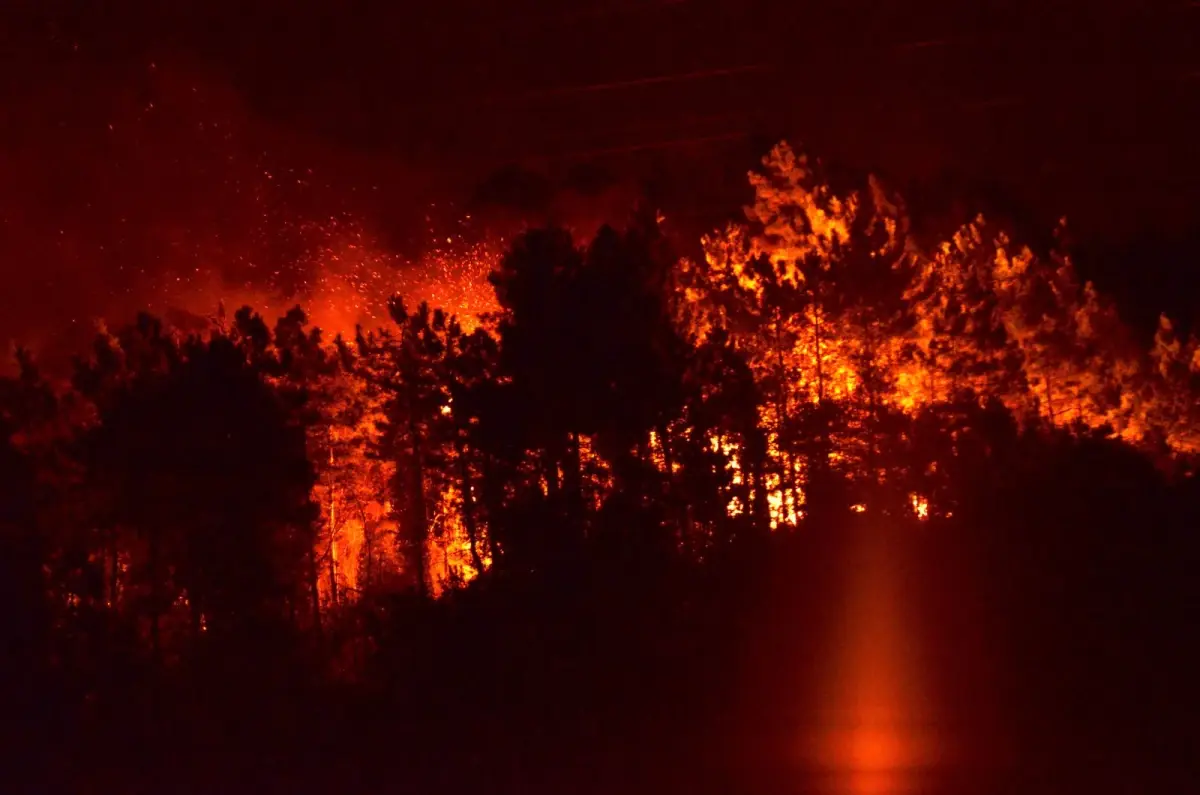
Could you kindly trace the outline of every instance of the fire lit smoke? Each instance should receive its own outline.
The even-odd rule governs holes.
[[[14,121],[0,137],[0,248],[9,299],[0,313],[0,339],[34,347],[45,362],[62,361],[88,344],[97,319],[117,326],[145,309],[183,327],[214,315],[220,301],[230,310],[247,303],[269,316],[299,303],[331,331],[352,331],[355,323],[380,320],[387,297],[396,291],[413,300],[430,299],[468,315],[487,306],[478,272],[486,257],[468,220],[441,200],[454,181],[384,155],[353,152],[267,120],[238,94],[207,72],[175,59],[103,68],[79,55],[56,63],[36,89],[9,97],[6,112]]]
[[[214,281],[163,292],[163,304],[171,310],[202,318],[211,316],[221,304],[229,311],[248,305],[271,321],[298,304],[304,309],[312,324],[319,327],[330,337],[339,334],[351,338],[357,326],[371,328],[388,323],[387,304],[391,295],[400,295],[411,305],[424,301],[459,317],[464,326],[471,327],[478,315],[496,309],[494,294],[486,278],[501,252],[497,241],[473,241],[466,218],[452,235],[430,229],[431,242],[423,253],[411,260],[391,251],[354,221],[334,218],[323,224],[305,223],[304,234],[311,242],[300,255],[292,272],[286,277],[278,273],[261,286],[249,281],[237,286]]]

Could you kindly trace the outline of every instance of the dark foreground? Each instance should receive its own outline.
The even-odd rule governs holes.
[[[323,684],[301,651],[262,638],[222,651],[216,644],[186,664],[158,673],[126,663],[95,671],[87,686],[43,679],[17,691],[3,746],[13,757],[10,792],[115,794],[487,792],[526,793],[690,792],[779,794],[809,792],[1101,793],[1186,791],[1196,781],[1189,723],[1197,705],[1196,652],[1189,640],[1196,604],[1185,535],[1159,534],[1152,543],[1113,539],[1066,559],[1069,542],[1044,540],[1035,556],[1014,537],[1000,544],[954,535],[944,528],[904,537],[867,523],[832,534],[791,537],[733,551],[719,567],[647,574],[630,560],[620,581],[584,566],[570,580],[488,581],[433,606],[390,605],[402,634],[384,635],[357,683]]]

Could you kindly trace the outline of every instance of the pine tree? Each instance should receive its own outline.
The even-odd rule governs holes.
[[[543,551],[554,556],[575,555],[588,536],[599,507],[611,518],[619,509],[633,517],[659,501],[667,485],[662,473],[674,450],[669,425],[680,414],[686,346],[674,327],[669,284],[673,259],[659,228],[659,219],[642,212],[622,231],[604,226],[586,248],[576,247],[569,233],[556,229],[533,230],[518,238],[491,278],[504,311],[500,320],[499,404],[517,412],[503,420],[523,430],[526,438],[507,442],[536,453],[536,476],[546,510],[558,516],[562,532]],[[603,510],[604,502],[619,497],[626,505]],[[648,520],[654,534],[665,537],[661,524]]]
[[[399,298],[392,298],[389,309],[397,331],[358,337],[365,378],[384,390],[383,419],[378,425],[381,434],[376,444],[377,454],[391,462],[394,468],[389,488],[395,519],[400,530],[398,545],[417,594],[428,597],[434,585],[430,582],[428,552],[433,520],[432,508],[444,488],[445,476],[442,461],[444,453],[438,431],[449,398],[440,369],[446,353],[447,320],[443,312],[421,304],[415,313],[410,313]]]
[[[1200,449],[1200,439],[1194,429],[1200,416],[1197,398],[1197,389],[1200,385],[1200,363],[1197,352],[1200,348],[1194,338],[1181,338],[1170,319],[1163,314],[1160,318],[1149,359],[1151,369],[1141,396],[1142,411],[1149,441],[1163,452],[1171,450],[1190,452]]]
[[[458,496],[458,506],[468,541],[471,566],[476,574],[481,574],[491,564],[492,550],[488,531],[489,517],[486,502],[480,500],[489,466],[488,456],[479,438],[480,410],[477,402],[480,396],[480,390],[494,379],[499,360],[499,350],[495,339],[481,328],[467,335],[456,320],[451,319],[448,331],[448,354],[445,375],[448,383],[449,399],[444,415],[447,421],[446,433],[452,441],[454,464],[458,480],[455,489]]]
[[[49,597],[52,592],[45,573],[48,569],[53,573],[54,552],[50,543],[64,541],[62,534],[51,535],[39,511],[39,497],[43,497],[47,484],[40,482],[39,464],[46,466],[44,430],[57,413],[57,405],[39,375],[31,356],[21,348],[17,352],[19,371],[17,378],[0,378],[0,604],[5,605],[0,630],[4,651],[0,653],[0,670],[7,685],[0,696],[8,706],[28,693],[49,662],[54,621]]]
[[[997,262],[1008,263],[1007,238],[980,216],[958,230],[931,255],[919,258],[919,269],[905,297],[912,303],[916,319],[913,337],[917,370],[907,374],[907,406],[934,401],[953,402],[968,394],[1013,396],[1019,389],[1016,380],[1021,370],[1016,348],[1010,342],[1002,317],[1001,298],[1014,290],[1013,279],[1022,277],[996,273]]]
[[[286,583],[293,579],[302,550],[287,539],[310,522],[310,472],[304,452],[302,428],[290,422],[284,403],[229,339],[217,335],[210,342],[194,338],[164,353],[168,345],[155,323],[141,323],[139,332],[128,337],[134,354],[124,361],[145,366],[125,377],[115,391],[99,400],[99,422],[85,436],[89,482],[95,492],[108,496],[107,521],[134,531],[140,546],[132,561],[132,585],[139,587],[150,624],[151,646],[157,656],[161,649],[162,620],[176,600],[186,596],[193,631],[210,628],[222,633],[241,631],[257,621],[279,617]]]

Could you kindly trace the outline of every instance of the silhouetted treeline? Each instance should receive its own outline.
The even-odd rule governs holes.
[[[297,307],[271,326],[249,307],[214,316],[210,331],[185,335],[146,314],[116,332],[102,331],[65,384],[50,381],[24,351],[18,376],[0,382],[0,583],[7,703],[28,722],[14,746],[36,748],[45,787],[208,792],[236,768],[273,785],[389,789],[398,774],[416,786],[547,792],[621,786],[605,759],[617,754],[640,780],[716,791],[773,749],[783,751],[822,676],[813,662],[835,618],[850,548],[864,536],[892,538],[927,652],[923,662],[947,705],[937,719],[986,739],[1003,733],[1028,776],[1110,744],[1135,765],[1187,756],[1170,738],[1196,703],[1195,652],[1184,638],[1196,615],[1196,348],[1163,319],[1152,352],[1137,352],[1109,303],[1075,278],[1068,251],[1020,248],[981,218],[934,247],[910,239],[902,200],[877,182],[835,190],[806,158],[781,145],[765,161],[747,221],[705,239],[706,263],[679,261],[651,212],[582,243],[562,228],[530,229],[513,242],[490,277],[502,310],[477,321],[392,299],[390,326],[326,340]],[[55,733],[79,752],[76,764],[55,765]],[[740,783],[773,792],[774,772]],[[1157,724],[1168,740],[1149,742],[1139,728]],[[695,748],[720,749],[697,764]]]

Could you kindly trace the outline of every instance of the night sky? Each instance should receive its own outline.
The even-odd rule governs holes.
[[[1138,314],[1164,296],[1174,312],[1195,312],[1184,270],[1195,235],[1194,208],[1200,195],[1200,156],[1194,143],[1200,83],[1195,34],[1200,5],[1186,2],[981,2],[650,0],[569,3],[444,0],[423,4],[221,2],[39,3],[7,6],[0,130],[0,255],[8,285],[0,312],[0,337],[36,337],[51,325],[129,310],[168,289],[186,292],[193,283],[277,284],[304,281],[293,262],[311,241],[307,228],[353,218],[401,265],[440,222],[426,216],[495,213],[497,203],[574,207],[565,213],[609,214],[637,193],[648,193],[683,225],[702,229],[734,213],[746,198],[745,173],[772,142],[787,136],[829,162],[881,172],[903,188],[921,213],[945,213],[951,196],[1045,226],[1064,213],[1090,257],[1093,274]],[[511,177],[524,171],[545,178],[534,190]]]

